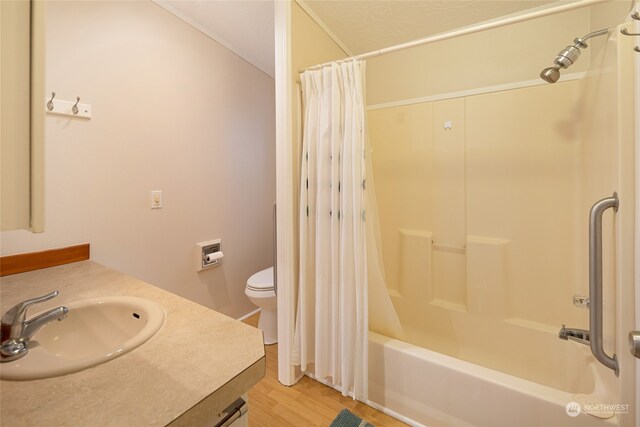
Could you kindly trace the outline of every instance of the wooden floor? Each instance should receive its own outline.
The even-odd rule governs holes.
[[[265,347],[266,353],[266,376],[249,391],[249,427],[279,427],[294,426],[298,427],[313,426],[329,426],[341,410],[345,408],[376,427],[397,426],[407,425],[385,414],[351,398],[343,396],[335,390],[305,376],[296,384],[290,387],[284,386],[277,381],[277,344]],[[257,314],[243,321],[253,326],[257,326],[258,318]]]

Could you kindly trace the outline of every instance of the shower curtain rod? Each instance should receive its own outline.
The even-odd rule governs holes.
[[[509,25],[568,11],[594,5],[600,3],[608,2],[613,0],[583,0],[577,2],[571,3],[533,12],[496,21],[489,22],[420,39],[377,50],[335,61],[328,62],[311,66],[297,72],[301,73],[308,70],[320,69],[333,63],[339,63],[354,60],[364,60],[413,47],[449,39],[473,33]]]

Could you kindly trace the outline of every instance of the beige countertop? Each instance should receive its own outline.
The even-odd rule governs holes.
[[[158,302],[167,312],[166,322],[157,335],[136,349],[106,363],[72,374],[48,379],[27,381],[0,381],[0,425],[37,426],[50,424],[60,426],[125,426],[204,425],[205,419],[212,419],[238,397],[247,391],[265,375],[265,356],[261,331],[202,306],[131,277],[91,261],[85,261],[72,264],[0,278],[0,311],[4,313],[15,304],[23,300],[58,290],[61,295],[32,309],[31,314],[78,300],[103,296],[124,295],[141,297]]]

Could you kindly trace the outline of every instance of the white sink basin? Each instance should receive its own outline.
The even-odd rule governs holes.
[[[29,344],[29,350],[27,355],[17,360],[0,364],[0,378],[7,380],[29,380],[47,378],[76,372],[109,361],[134,349],[148,340],[158,332],[164,323],[166,315],[164,309],[156,303],[145,299],[136,297],[117,296],[83,300],[64,305],[70,310],[67,317],[61,321],[54,321],[42,327],[33,337]],[[29,318],[36,317],[30,313]]]

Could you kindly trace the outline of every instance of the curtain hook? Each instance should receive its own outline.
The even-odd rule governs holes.
[[[51,111],[54,109],[53,99],[55,98],[56,94],[55,92],[52,92],[52,94],[51,98],[47,103],[46,105],[48,110]]]
[[[626,28],[624,28],[619,31],[624,35],[631,36],[640,36],[640,33],[631,33],[626,30]]]
[[[77,97],[77,101],[76,102],[72,108],[73,115],[74,114],[78,114],[79,110],[78,108],[78,104],[80,100],[80,97]]]

